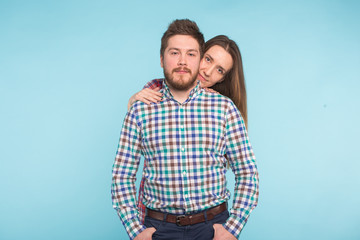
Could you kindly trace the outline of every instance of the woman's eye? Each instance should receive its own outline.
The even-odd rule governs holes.
[[[224,71],[223,70],[219,68],[218,71],[220,74],[224,74]]]

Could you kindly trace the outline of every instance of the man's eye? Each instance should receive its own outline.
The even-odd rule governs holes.
[[[177,55],[178,53],[176,52],[172,52],[169,54],[173,55]]]
[[[205,57],[206,62],[210,62],[210,58],[209,57]]]

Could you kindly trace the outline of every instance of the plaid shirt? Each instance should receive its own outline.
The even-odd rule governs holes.
[[[164,97],[162,102],[147,105],[141,102],[136,102],[126,115],[123,125],[113,170],[112,195],[113,204],[131,239],[135,238],[146,227],[139,221],[136,200],[135,177],[142,154],[147,164],[142,174],[145,179],[143,203],[149,208],[175,214],[187,214],[207,209],[227,201],[230,197],[230,193],[226,186],[227,159],[232,170],[235,174],[236,178],[233,207],[230,211],[230,217],[223,226],[236,237],[238,237],[248,218],[251,211],[256,207],[258,198],[258,177],[255,159],[241,115],[231,100],[217,93],[212,93],[200,88],[199,84],[191,91],[187,100],[181,104],[173,98],[164,81],[161,91]]]

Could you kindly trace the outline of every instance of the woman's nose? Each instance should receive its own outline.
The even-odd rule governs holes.
[[[203,71],[206,76],[210,76],[213,68],[210,66],[209,66],[205,68],[204,69]]]

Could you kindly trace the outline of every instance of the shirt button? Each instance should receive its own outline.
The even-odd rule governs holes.
[[[181,130],[184,130],[184,125],[182,125],[180,126]]]
[[[180,151],[185,152],[185,149],[183,148],[180,149],[182,150]]]
[[[186,171],[183,171],[182,175],[183,173],[183,176],[186,176]]]

